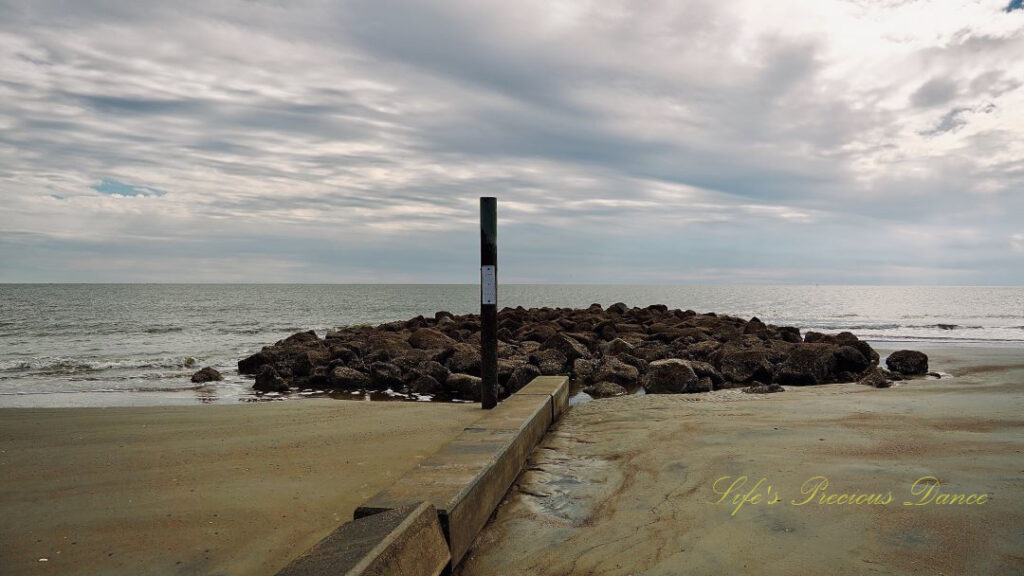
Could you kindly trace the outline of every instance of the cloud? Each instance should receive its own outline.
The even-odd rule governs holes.
[[[785,5],[748,0],[629,3],[424,1],[402,6],[365,1],[238,2],[0,1],[0,246],[0,280],[174,280],[187,268],[191,278],[263,281],[474,281],[477,197],[499,196],[502,278],[508,281],[669,282],[914,281],[905,271],[922,269],[921,281],[1024,282],[1024,267],[1005,239],[1020,231],[1012,215],[1024,212],[1023,130],[1024,26],[998,2],[957,3],[804,1]]]
[[[946,78],[934,78],[923,84],[912,94],[911,99],[915,106],[924,107],[928,107],[945,104],[952,100],[957,96],[958,88],[958,84],[953,80]]]

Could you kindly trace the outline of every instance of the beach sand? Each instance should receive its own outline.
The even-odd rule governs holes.
[[[529,574],[533,575],[820,574],[1023,574],[1024,565],[1024,350],[1018,348],[914,346],[931,356],[931,369],[950,374],[950,378],[908,381],[886,390],[851,384],[796,388],[772,395],[752,396],[733,390],[693,395],[627,397],[594,401],[575,407],[555,426],[458,571],[461,576]],[[817,475],[828,478],[827,494],[892,495],[886,504],[822,504],[817,497],[805,505],[804,483]],[[944,505],[910,491],[913,483],[925,475],[938,478],[940,493],[988,494],[983,505]],[[735,506],[732,495],[747,493],[763,477],[762,501]],[[732,481],[744,475],[748,483],[717,503]]]
[[[351,519],[354,508],[474,422],[481,412],[477,405],[323,400],[303,400],[273,403],[224,406],[45,409],[0,409],[0,574],[272,574],[340,524]]]

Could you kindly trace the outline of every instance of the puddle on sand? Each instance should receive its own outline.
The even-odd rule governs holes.
[[[580,526],[591,519],[598,507],[616,492],[623,484],[623,475],[619,467],[611,462],[596,458],[572,456],[557,445],[572,442],[569,437],[554,437],[532,455],[526,470],[520,476],[517,483],[518,492],[524,504],[531,513],[572,526]]]

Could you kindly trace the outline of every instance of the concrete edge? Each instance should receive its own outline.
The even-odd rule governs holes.
[[[531,382],[515,393],[511,396],[519,396],[548,395],[552,400],[552,422],[556,421],[561,414],[565,412],[569,405],[569,394],[568,377],[564,376],[540,376],[531,381]]]
[[[416,567],[423,575],[438,576],[447,568],[451,560],[450,551],[444,536],[435,508],[427,502],[422,502],[395,529],[348,572],[346,576],[378,574],[387,575],[396,572],[391,568],[397,568],[403,576],[411,576],[416,573],[407,568]],[[416,546],[403,546],[403,542],[397,540],[398,533],[407,536],[406,542],[414,542]]]
[[[364,518],[416,500],[430,501],[436,508],[442,530],[447,540],[453,567],[458,564],[522,470],[530,454],[543,438],[547,430],[568,407],[568,376],[540,376],[511,396],[418,466],[387,488],[357,507],[354,517]],[[507,440],[490,443],[493,447],[479,453],[480,460],[469,469],[475,470],[462,486],[443,485],[439,487],[428,482],[433,472],[426,467],[438,468],[437,461],[444,463],[448,457],[453,467],[465,467],[464,452],[458,447],[474,446],[474,435],[487,432],[512,434]],[[522,420],[510,422],[507,412],[522,414]],[[530,405],[529,398],[537,399],[540,404]]]
[[[347,576],[385,576],[391,574],[401,574],[405,576],[437,576],[445,571],[451,562],[450,550],[441,528],[436,511],[427,501],[393,509],[380,514],[346,522],[278,572],[276,576],[310,576],[326,574],[343,574]]]

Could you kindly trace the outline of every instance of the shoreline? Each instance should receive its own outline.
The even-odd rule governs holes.
[[[363,397],[351,397],[345,394],[330,395],[324,391],[318,391],[314,394],[272,395],[259,395],[249,391],[236,395],[212,397],[204,391],[204,385],[193,385],[179,389],[133,390],[129,391],[113,390],[91,391],[53,391],[18,393],[0,392],[0,409],[38,409],[47,408],[62,409],[118,407],[197,406],[211,405],[226,406],[292,401],[332,399],[347,402],[368,401]],[[905,340],[864,340],[884,356],[893,351],[906,348],[918,349],[931,355],[930,350],[940,355],[949,350],[1019,349],[1024,353],[1024,341],[959,341]],[[411,399],[374,397],[369,402],[415,402]]]

